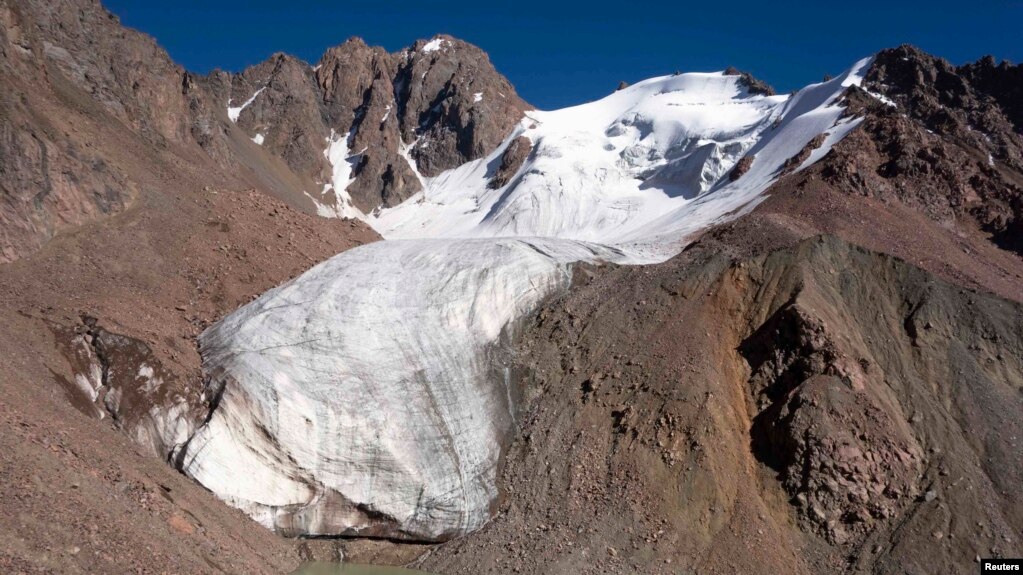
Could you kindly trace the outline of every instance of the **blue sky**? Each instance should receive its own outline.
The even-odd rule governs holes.
[[[205,72],[217,67],[237,71],[282,50],[314,63],[325,49],[354,35],[393,51],[443,31],[481,46],[527,101],[547,110],[598,98],[613,90],[620,80],[633,81],[674,71],[711,71],[734,64],[785,92],[842,70],[859,58],[906,41],[959,64],[991,53],[999,59],[1023,60],[1023,0],[956,2],[882,2],[868,1],[800,3],[777,0],[687,3],[631,1],[574,3],[530,0],[495,2],[372,0],[344,1],[261,0],[225,2],[214,0],[105,0],[105,5],[130,26],[154,35],[176,61],[192,71]]]

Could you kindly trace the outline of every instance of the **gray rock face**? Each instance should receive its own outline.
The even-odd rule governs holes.
[[[421,174],[432,175],[488,153],[507,135],[527,107],[480,49],[446,36],[420,42],[396,55],[354,39],[327,51],[315,67],[281,53],[238,74],[219,71],[201,77],[187,72],[173,62],[151,37],[125,28],[95,0],[23,1],[0,0],[0,81],[5,87],[0,99],[0,264],[33,252],[60,231],[124,211],[139,195],[134,173],[150,168],[138,158],[145,153],[172,152],[191,165],[212,161],[218,169],[211,179],[232,173],[233,184],[263,189],[294,206],[311,212],[318,208],[307,196],[330,206],[336,202],[325,194],[349,196],[351,205],[365,212],[400,203],[421,189],[421,177],[412,162],[419,162]],[[333,167],[325,153],[333,139],[348,137],[344,161],[352,165],[344,190],[328,190],[323,186],[333,183]]]
[[[528,137],[520,136],[513,141],[504,152],[501,157],[501,161],[495,174],[488,184],[491,189],[498,189],[507,184],[518,171],[528,157],[532,149],[532,144]]]
[[[429,42],[419,41],[402,53],[395,90],[401,101],[402,134],[406,141],[417,141],[412,153],[422,173],[429,176],[485,155],[503,140],[528,107],[517,95],[509,82],[495,71],[486,53],[477,47],[448,36],[438,36]]]
[[[381,205],[390,206],[396,205],[421,189],[419,179],[407,160],[400,153],[402,143],[400,139],[393,84],[396,63],[394,57],[381,48],[368,46],[360,39],[351,39],[340,46],[329,50],[321,59],[317,73],[317,79],[322,90],[329,120],[338,134],[350,133],[349,149],[358,155],[353,171],[354,180],[348,189],[354,205],[364,212],[369,212]]]
[[[325,175],[319,173],[323,166],[322,150],[329,131],[324,126],[320,94],[316,87],[314,74],[307,64],[285,54],[276,54],[264,62],[250,68],[240,75],[215,73],[208,78],[222,110],[226,102],[231,101],[233,106],[240,106],[258,91],[262,90],[238,116],[237,124],[249,137],[262,136],[262,147],[283,159],[291,169],[300,174],[320,178]],[[309,153],[318,149],[321,154]]]
[[[236,75],[215,73],[207,79],[214,92],[238,107],[251,100],[238,114],[236,122],[251,138],[259,137],[265,149],[282,158],[293,171],[324,184],[331,183],[331,165],[324,153],[329,138],[347,137],[347,161],[352,168],[344,189],[354,206],[364,212],[399,204],[423,188],[419,175],[431,176],[487,154],[500,144],[528,108],[505,78],[496,72],[485,53],[479,48],[447,36],[439,36],[429,41],[421,40],[406,50],[393,54],[355,38],[328,50],[315,67],[310,68],[283,54]]]

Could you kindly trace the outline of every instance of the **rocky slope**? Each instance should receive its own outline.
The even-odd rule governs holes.
[[[138,199],[140,183],[110,144],[130,134],[142,148],[169,153],[268,192],[292,206],[311,213],[351,215],[397,204],[421,189],[421,179],[490,153],[507,135],[528,107],[479,48],[447,36],[421,41],[395,55],[353,39],[327,51],[315,67],[280,54],[239,74],[216,72],[203,78],[182,70],[150,37],[125,28],[95,0],[6,2],[0,4],[1,77],[8,87],[0,102],[2,160],[0,261],[12,261],[37,249],[58,232],[123,211]]]
[[[513,572],[577,573],[776,572],[928,573],[936,562],[963,573],[973,569],[976,555],[1019,556],[1021,515],[1012,487],[1023,471],[1016,454],[1015,428],[1021,417],[1023,307],[1017,303],[960,288],[893,257],[859,249],[831,236],[801,239],[769,224],[739,221],[730,230],[713,233],[672,261],[652,267],[595,270],[589,283],[543,309],[521,339],[521,368],[532,374],[524,384],[529,402],[521,433],[508,455],[502,483],[506,497],[497,519],[479,534],[443,546],[424,562],[425,569],[440,573]],[[769,234],[790,244],[782,249],[736,248],[731,234]]]
[[[151,39],[124,29],[95,2],[0,2],[0,75],[6,88],[0,96],[0,215],[4,265],[0,265],[0,348],[6,358],[0,367],[0,476],[0,507],[8,519],[0,533],[0,571],[7,573],[235,572],[282,573],[301,561],[294,543],[278,539],[167,466],[163,451],[188,428],[168,427],[152,406],[166,402],[187,408],[201,404],[199,356],[193,339],[203,328],[264,290],[284,282],[318,261],[378,237],[363,225],[304,214],[270,196],[275,190],[240,163],[221,164],[194,141],[184,77]]]

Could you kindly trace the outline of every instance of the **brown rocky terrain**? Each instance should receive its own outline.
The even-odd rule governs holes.
[[[5,359],[0,364],[0,504],[5,520],[0,528],[0,571],[7,573],[283,573],[301,561],[294,543],[277,537],[225,505],[152,455],[164,449],[165,430],[148,408],[156,401],[176,397],[185,410],[201,402],[198,356],[193,336],[224,314],[331,255],[378,237],[362,224],[307,215],[275,198],[273,159],[261,174],[247,169],[230,140],[234,131],[219,108],[209,129],[224,144],[225,156],[210,155],[194,138],[187,78],[148,37],[124,29],[95,2],[0,2],[0,75],[6,88],[0,96],[0,215],[4,265],[0,265],[0,348]],[[290,173],[281,161],[277,175]]]
[[[442,546],[424,561],[424,569],[440,573],[771,572],[932,573],[938,565],[956,572],[972,571],[975,556],[1019,556],[1021,517],[1013,486],[1022,474],[1014,431],[1020,419],[1022,309],[1018,303],[956,287],[893,257],[863,250],[830,236],[805,239],[764,219],[754,219],[708,236],[671,262],[651,267],[596,270],[587,284],[541,311],[520,342],[529,404],[522,432],[509,453],[503,480],[507,498],[497,518],[479,534]],[[728,239],[731,233],[765,233],[783,239],[790,247],[755,254],[735,247]]]

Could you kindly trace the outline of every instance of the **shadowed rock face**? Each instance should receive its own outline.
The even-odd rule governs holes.
[[[1023,165],[1020,132],[1023,126],[1017,95],[1023,88],[1023,74],[1018,66],[1012,66],[1004,62],[997,67],[989,57],[974,64],[956,67],[945,60],[925,53],[911,46],[904,46],[879,52],[865,79],[865,87],[886,95],[902,107],[911,118],[921,121],[928,129],[991,153],[994,159],[1002,161],[1019,170]]]
[[[519,170],[529,155],[532,149],[532,144],[529,137],[521,136],[512,141],[502,155],[500,163],[493,177],[488,184],[488,187],[492,189],[498,189],[510,182],[512,178]]]
[[[483,50],[449,36],[438,36],[429,41],[421,40],[408,49],[392,54],[354,38],[328,50],[313,69],[283,54],[237,75],[213,74],[209,79],[221,96],[227,95],[236,107],[259,93],[238,115],[237,122],[250,136],[263,135],[263,147],[282,158],[296,172],[337,188],[343,184],[353,206],[366,213],[380,207],[393,207],[421,189],[420,175],[431,176],[487,154],[503,141],[528,107],[516,94],[509,82],[495,70]],[[344,182],[331,182],[331,166],[324,153],[330,138],[347,138],[347,160],[351,165],[350,178]]]
[[[527,104],[520,99],[507,79],[496,73],[486,53],[475,46],[442,34],[427,42],[420,39],[410,49],[400,54],[401,59],[396,86],[402,122],[401,131],[406,141],[418,141],[412,152],[423,175],[432,176],[461,164],[467,160],[482,157],[495,148],[521,118]]]

